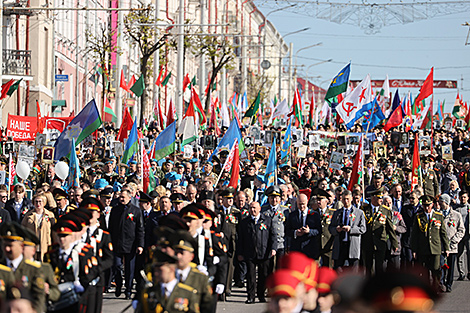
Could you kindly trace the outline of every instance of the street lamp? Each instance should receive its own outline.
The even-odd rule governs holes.
[[[282,79],[281,81],[282,69],[282,41],[280,42],[279,55],[279,72],[278,76],[279,84],[279,101],[281,101]],[[310,29],[310,27],[307,27],[285,34],[282,39],[284,39],[288,36],[302,32],[306,31]],[[289,52],[292,53],[292,52],[293,51]]]
[[[327,63],[332,61],[332,59],[327,59],[329,60],[325,60],[309,65],[306,69],[306,84],[308,87],[309,79],[311,78],[315,78],[310,76],[309,75],[309,69],[314,66],[321,65],[319,64]],[[310,98],[308,93],[309,91],[307,87],[304,89],[306,89],[305,93],[306,95],[306,99]],[[321,76],[316,76],[319,77]]]
[[[292,74],[291,76],[292,70],[291,68],[292,64],[292,55],[291,53],[291,58],[289,61],[289,77],[288,96],[289,100],[291,98],[292,78]],[[313,47],[320,46],[324,43],[320,42],[318,43],[300,48],[295,54],[295,64],[297,67],[297,56],[300,51],[308,49]],[[293,79],[294,77],[294,93],[296,90],[297,85],[296,78],[296,70]]]

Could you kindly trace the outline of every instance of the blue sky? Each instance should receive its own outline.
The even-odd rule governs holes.
[[[304,77],[307,66],[332,58],[332,62],[322,64],[310,67],[308,77],[321,76],[310,80],[326,90],[333,76],[337,74],[344,65],[351,61],[351,80],[362,80],[369,72],[372,79],[385,79],[387,73],[390,79],[425,79],[433,65],[434,67],[434,80],[458,80],[458,90],[463,96],[464,101],[470,102],[470,46],[464,46],[469,28],[460,25],[470,20],[467,12],[437,17],[408,24],[401,24],[383,27],[380,32],[374,35],[368,35],[358,27],[346,24],[342,25],[287,11],[279,11],[269,15],[268,19],[272,22],[282,35],[307,27],[311,27],[308,31],[288,36],[285,40],[294,44],[294,56],[299,49],[320,42],[324,45],[299,51],[297,55],[297,66],[304,63],[305,67],[298,70]],[[434,101],[441,100],[446,100],[445,112],[451,112],[457,93],[457,89],[434,89]],[[262,1],[255,1],[262,13],[267,14],[273,9],[262,6]],[[406,89],[400,88],[400,97],[410,90],[415,98],[419,89]],[[287,6],[284,1],[279,7]],[[391,92],[396,92],[392,87]]]

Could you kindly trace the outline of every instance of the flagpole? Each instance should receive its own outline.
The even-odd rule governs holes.
[[[11,177],[12,161],[12,155],[10,151],[9,156],[9,173],[8,190],[8,199],[10,199],[11,191],[11,179],[12,181]]]

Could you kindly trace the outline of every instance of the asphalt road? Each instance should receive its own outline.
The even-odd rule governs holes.
[[[470,313],[470,306],[468,305],[468,301],[470,294],[470,283],[469,279],[464,281],[454,281],[453,290],[451,293],[443,293],[440,301],[437,305],[436,312],[447,313]],[[257,303],[248,305],[243,302],[246,300],[246,294],[245,289],[240,289],[234,287],[232,291],[232,296],[225,302],[218,302],[217,308],[217,312],[230,313],[256,313],[266,311],[266,304],[262,303]],[[103,307],[103,313],[120,313],[131,303],[130,300],[125,300],[123,294],[120,298],[116,298],[113,293],[104,294]],[[129,313],[134,311],[130,306],[125,312]]]

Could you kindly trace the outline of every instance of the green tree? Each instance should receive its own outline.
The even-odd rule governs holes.
[[[145,87],[150,86],[150,79],[152,72],[148,70],[151,63],[153,54],[159,49],[165,45],[169,34],[165,32],[161,35],[157,36],[157,27],[153,26],[156,22],[154,15],[155,10],[152,5],[143,6],[143,5],[138,8],[130,10],[130,11],[124,18],[125,33],[137,44],[141,55],[140,66],[141,74],[144,78]],[[146,87],[141,97],[140,124],[143,125],[144,116],[144,112],[146,112],[147,103],[150,99],[150,98]]]

